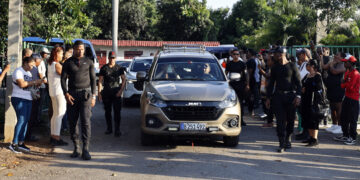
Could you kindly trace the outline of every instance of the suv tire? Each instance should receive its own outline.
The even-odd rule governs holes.
[[[154,144],[155,136],[153,135],[147,134],[141,131],[141,145],[144,146],[149,146]]]
[[[236,147],[238,144],[239,140],[239,136],[224,136],[223,139],[224,144],[229,147]]]

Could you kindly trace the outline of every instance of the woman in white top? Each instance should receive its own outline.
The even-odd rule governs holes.
[[[63,117],[66,112],[66,102],[61,86],[60,77],[62,69],[62,65],[59,63],[63,57],[63,47],[55,47],[52,51],[49,59],[48,60],[48,74],[49,94],[52,102],[53,114],[51,118],[51,134],[50,143],[54,146],[61,146],[68,145],[68,143],[62,140],[60,137],[61,126]]]
[[[32,98],[31,93],[29,88],[33,86],[39,86],[43,83],[43,79],[39,79],[34,81],[32,78],[31,70],[35,65],[35,60],[31,57],[25,57],[23,60],[22,66],[17,68],[12,75],[12,83],[13,89],[12,93],[11,102],[14,108],[16,113],[17,121],[14,132],[13,142],[9,147],[9,149],[16,153],[21,153],[23,151],[29,152],[30,150],[26,145],[25,147],[24,141],[27,129],[27,125],[30,118],[31,111],[32,105]]]

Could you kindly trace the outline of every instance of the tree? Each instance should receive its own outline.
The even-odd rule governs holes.
[[[245,39],[249,39],[249,37],[255,36],[255,30],[263,26],[264,21],[267,19],[267,14],[271,11],[271,7],[268,6],[266,0],[241,0],[234,4],[232,11],[226,23],[226,27],[224,31],[225,36],[222,39],[221,43],[235,43],[239,46],[244,46],[249,45],[250,42],[246,42]]]
[[[178,41],[188,40],[197,41],[208,40],[208,35],[213,23],[210,19],[210,13],[206,6],[206,1],[199,2],[198,0],[158,0],[157,2],[159,17],[158,29],[159,31],[159,36],[166,40],[180,40]]]
[[[224,35],[225,26],[226,24],[229,11],[229,9],[227,8],[218,8],[220,9],[212,10],[211,8],[210,13],[210,19],[213,23],[214,24],[209,31],[208,40],[213,41],[217,41],[221,39]]]
[[[68,42],[75,38],[91,38],[96,36],[102,31],[97,27],[92,25],[92,21],[83,11],[87,4],[87,1],[83,0],[26,0],[25,3],[26,10],[24,12],[24,35],[29,36],[39,36],[44,38],[48,40],[53,37],[58,37],[63,39]]]
[[[350,18],[351,18],[360,5],[360,0],[300,0],[301,3],[307,6],[309,6],[313,9],[315,9],[319,12],[318,19],[321,21],[325,21],[326,23],[326,28],[327,32],[331,32],[329,31],[337,25],[339,21],[346,21]]]
[[[119,4],[119,10],[118,39],[126,39],[130,40],[134,39],[143,40],[152,40],[159,39],[156,35],[156,30],[155,26],[157,22],[157,17],[156,4],[155,0],[121,0]],[[99,27],[103,30],[96,38],[103,39],[112,39],[112,0],[89,0],[87,8],[87,14],[94,20],[94,25]]]
[[[7,43],[8,29],[8,15],[9,1],[7,0],[1,0],[0,3],[0,54],[3,54]]]

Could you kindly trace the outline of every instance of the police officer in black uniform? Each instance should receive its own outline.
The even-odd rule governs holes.
[[[278,47],[273,50],[275,63],[271,70],[270,80],[267,89],[267,96],[266,107],[270,109],[270,98],[272,98],[272,108],[276,117],[277,129],[277,133],[279,140],[279,147],[278,152],[280,153],[287,149],[291,149],[291,136],[293,132],[294,126],[296,107],[300,105],[301,89],[301,84],[299,71],[294,63],[288,61],[286,57],[286,49],[282,47]]]
[[[85,160],[90,160],[91,158],[89,151],[91,131],[91,123],[90,119],[92,114],[91,108],[95,106],[96,100],[96,78],[94,66],[94,62],[85,56],[85,44],[79,40],[74,43],[74,52],[73,56],[66,61],[63,66],[61,76],[61,86],[67,102],[67,107],[68,119],[70,128],[70,132],[71,138],[74,144],[74,150],[70,157],[75,158],[80,156],[80,148],[79,131],[78,124],[82,125],[81,126],[81,132],[83,144],[82,157]],[[80,118],[80,123],[77,122]]]
[[[231,86],[235,91],[239,99],[239,101],[241,105],[241,124],[242,126],[246,126],[246,124],[243,118],[243,101],[246,97],[246,95],[248,92],[250,88],[249,87],[249,77],[246,70],[246,63],[240,58],[240,54],[238,50],[232,50],[231,53],[233,60],[228,62],[226,65],[225,73],[228,75],[228,74],[235,73],[240,74],[240,78],[237,80],[231,80],[230,83]]]
[[[109,63],[105,65],[101,68],[99,76],[98,89],[98,95],[99,101],[103,101],[105,112],[107,127],[105,134],[110,134],[113,132],[112,125],[112,107],[114,111],[114,122],[115,128],[114,127],[115,134],[114,132],[115,137],[119,137],[121,134],[120,129],[121,113],[121,96],[125,87],[126,81],[126,77],[124,73],[124,69],[120,66],[115,63],[116,57],[115,52],[111,51],[109,54]],[[120,76],[122,84],[120,86]]]

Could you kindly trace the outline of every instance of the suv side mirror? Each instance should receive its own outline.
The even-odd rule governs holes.
[[[146,78],[147,73],[144,71],[139,71],[138,73],[137,71],[136,78],[136,79],[140,81],[144,81]]]

